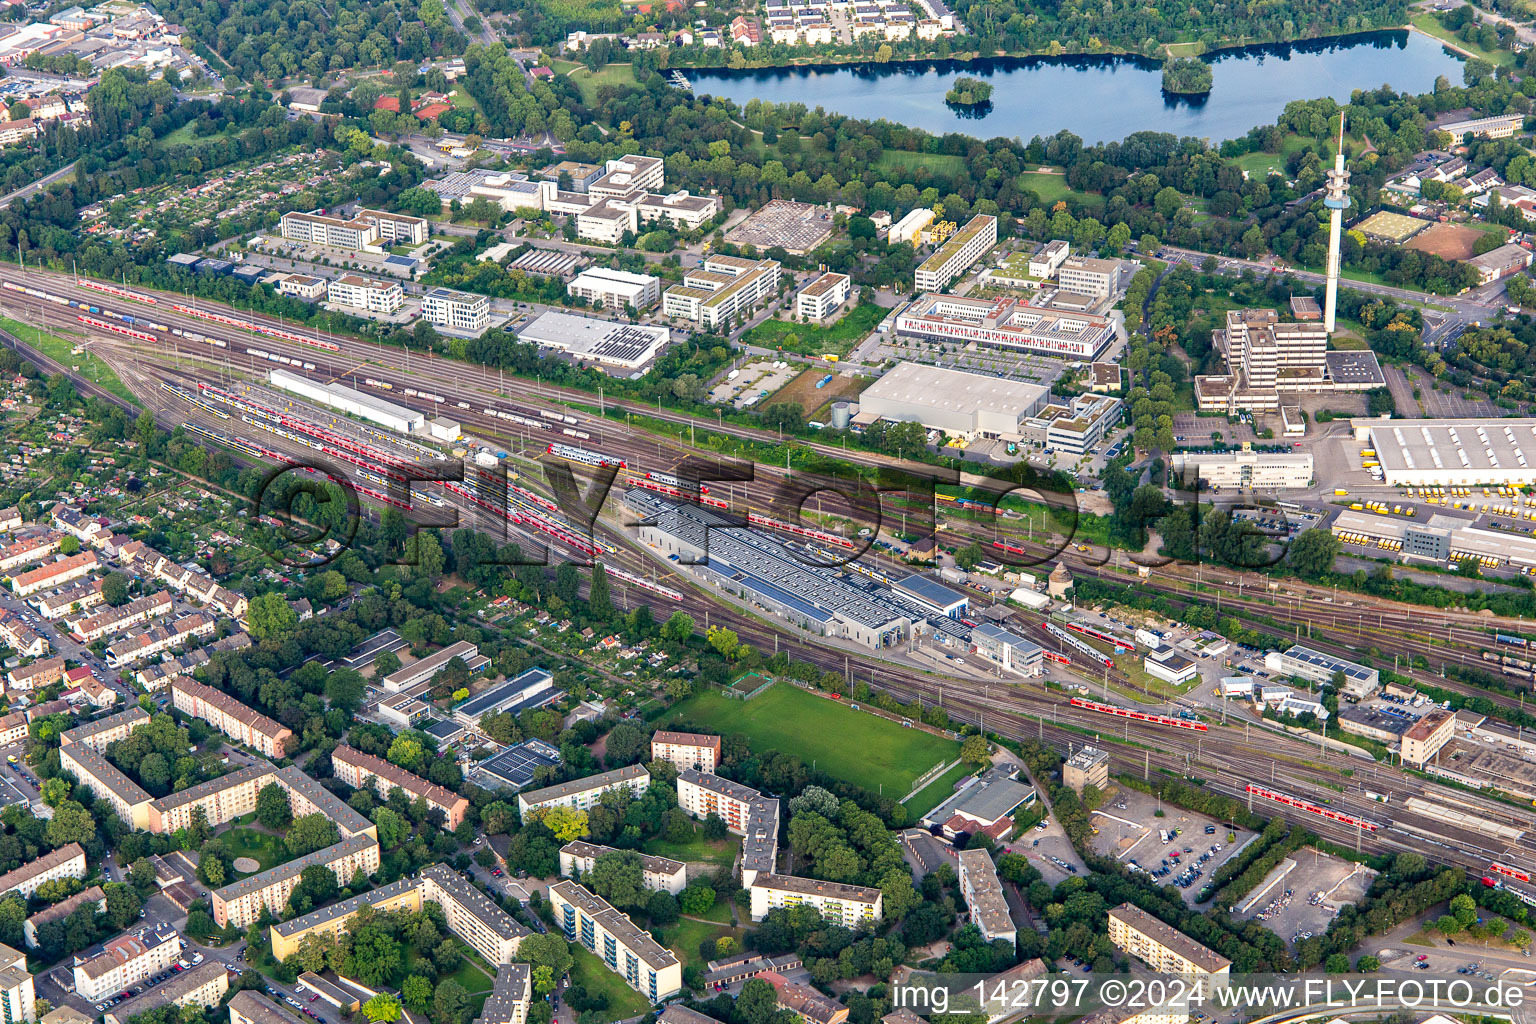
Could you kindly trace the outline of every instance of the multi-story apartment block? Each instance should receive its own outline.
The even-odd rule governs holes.
[[[1405,731],[1402,738],[1400,752],[1402,763],[1420,766],[1433,759],[1438,752],[1454,735],[1455,713],[1441,709],[1437,709],[1427,713]]]
[[[490,303],[486,296],[454,291],[446,288],[436,287],[423,294],[421,314],[427,321],[438,327],[469,332],[479,332],[485,329],[489,321]]]
[[[756,790],[717,775],[712,772],[699,771],[691,767],[681,770],[676,782],[680,807],[691,816],[702,819],[713,813],[723,820],[730,831],[738,835],[745,835],[752,804],[760,795]]]
[[[23,524],[23,519],[17,506],[10,506],[0,510],[0,533],[8,533],[20,529]]]
[[[22,657],[40,658],[48,653],[50,646],[47,640],[17,615],[8,611],[0,610],[0,642],[11,648],[14,653]]]
[[[1229,973],[1230,961],[1133,904],[1126,903],[1111,910],[1108,915],[1108,936],[1115,946],[1137,957],[1157,971],[1170,974],[1225,975]]]
[[[67,615],[88,610],[101,604],[103,600],[99,579],[77,581],[53,591],[41,594],[30,603],[42,617],[51,620],[61,618]]]
[[[288,212],[281,217],[280,230],[285,239],[356,251],[375,246],[379,240],[379,226],[359,218],[349,220],[298,212]]]
[[[653,276],[600,267],[594,267],[583,271],[567,284],[567,296],[586,299],[595,307],[621,310],[628,306],[637,311],[646,309],[657,302],[660,296],[659,279]]]
[[[171,683],[173,706],[184,713],[200,718],[238,742],[253,747],[269,758],[285,757],[287,741],[293,736],[291,730],[272,719],[248,707],[228,694],[184,677]]]
[[[29,691],[50,685],[63,677],[65,669],[64,658],[54,657],[35,661],[12,670],[7,674],[7,684],[10,689]]]
[[[603,174],[589,183],[586,193],[595,199],[621,198],[637,191],[659,191],[664,187],[665,169],[663,160],[659,158],[633,155],[626,155],[606,162]]]
[[[989,942],[1003,940],[1012,944],[1017,942],[1017,930],[1010,913],[999,878],[990,854],[987,850],[978,848],[958,851],[958,872],[961,889],[970,912],[971,921],[976,924],[984,939]]]
[[[0,746],[6,746],[26,740],[29,731],[26,713],[22,711],[17,711],[0,717]]]
[[[101,563],[95,551],[85,551],[38,567],[14,576],[11,581],[11,587],[16,596],[23,597],[79,579],[96,569]]]
[[[715,328],[752,309],[772,296],[778,288],[781,266],[776,260],[754,260],[722,255],[708,256],[702,267],[685,272],[683,284],[670,288],[663,297],[663,311],[666,315],[688,319]]]
[[[487,999],[479,1016],[473,1024],[526,1024],[531,1002],[531,967],[528,963],[499,964],[491,995]]]
[[[17,568],[43,559],[57,550],[64,536],[52,530],[39,536],[17,541],[0,549],[0,572],[8,573]]]
[[[810,283],[796,295],[796,316],[804,320],[822,320],[829,316],[847,300],[851,286],[851,278],[847,275],[828,271]]]
[[[106,651],[108,665],[115,670],[187,644],[196,638],[210,635],[218,628],[214,616],[204,613],[188,613],[165,625],[155,626],[141,632],[131,634],[107,646]]]
[[[230,1024],[305,1024],[305,1018],[300,1017],[254,990],[246,989],[235,994],[228,1003],[229,1017]]]
[[[392,314],[398,311],[404,298],[401,285],[393,280],[388,282],[365,278],[358,275],[349,274],[328,283],[326,296],[330,302],[381,314]]]
[[[183,945],[181,937],[173,930],[147,931],[136,934],[125,934],[107,943],[101,951],[87,959],[75,958],[73,972],[76,993],[91,1003],[130,987],[164,970],[177,960]]]
[[[600,958],[608,969],[618,974],[631,987],[656,1004],[682,990],[681,964],[671,951],[659,945],[649,934],[635,926],[630,919],[581,885],[567,879],[550,886],[548,895],[556,921],[563,930],[568,941],[577,942]]]
[[[806,905],[813,906],[828,920],[853,929],[866,922],[879,922],[882,917],[883,896],[880,889],[771,873],[759,873],[750,886],[752,920],[760,921],[773,909]]]
[[[918,291],[941,291],[997,244],[997,219],[989,215],[977,215],[955,233],[916,270],[915,286]]]
[[[355,219],[374,225],[379,241],[392,245],[397,244],[420,244],[425,242],[429,235],[429,222],[423,217],[361,208],[356,211]]]
[[[647,791],[650,781],[650,774],[642,765],[632,765],[591,776],[532,791],[518,793],[519,809],[525,821],[533,811],[556,807],[569,807],[585,810],[595,805],[603,794],[611,790],[626,789],[635,797]]]
[[[105,1024],[125,1024],[135,1017],[168,1004],[180,1007],[194,1004],[209,1008],[216,1006],[229,988],[228,974],[224,963],[217,959],[211,958],[204,963],[175,975],[170,979],[111,1009],[104,1016]]]
[[[86,872],[86,860],[83,847],[78,843],[70,843],[0,876],[0,893],[16,891],[29,900],[38,887],[49,881],[62,878],[84,879]]]
[[[201,808],[209,826],[216,826],[255,811],[257,797],[261,789],[276,782],[276,771],[271,764],[259,762],[152,801],[148,810],[148,831],[158,834],[175,831],[191,824],[194,808]]]
[[[63,921],[79,907],[90,904],[95,912],[105,911],[105,894],[100,885],[94,885],[58,903],[53,904],[28,917],[23,928],[25,942],[28,948],[35,948],[39,946],[38,929],[50,923]]]
[[[428,807],[443,812],[447,830],[456,829],[463,821],[468,809],[467,799],[384,760],[357,750],[344,744],[334,750],[332,757],[335,776],[354,788],[371,788],[384,800],[396,789],[403,790],[410,799],[421,797],[426,800]]]
[[[657,856],[639,854],[643,873],[643,884],[647,889],[668,892],[677,896],[687,885],[686,866],[683,862]],[[623,852],[610,847],[577,840],[567,844],[560,851],[560,874],[571,877],[579,873],[585,875],[591,872],[598,858],[606,854]]]
[[[276,781],[287,793],[292,814],[297,818],[319,813],[336,823],[342,837],[366,834],[377,838],[376,826],[344,801],[293,765],[277,769]]]
[[[247,929],[260,915],[264,907],[276,916],[284,915],[289,898],[305,868],[316,866],[328,868],[336,876],[338,885],[346,885],[357,871],[366,876],[379,869],[379,845],[373,835],[359,834],[344,839],[339,843],[222,887],[211,894],[213,917],[220,928],[232,923],[238,928]]]
[[[484,893],[446,865],[434,864],[422,869],[419,875],[422,902],[436,902],[442,908],[450,931],[468,943],[492,964],[506,964],[512,959],[522,939],[530,933]]]
[[[270,926],[269,932],[273,955],[276,960],[282,961],[297,951],[304,938],[313,935],[324,937],[339,935],[361,908],[369,907],[379,914],[402,909],[418,913],[422,906],[420,878],[408,877],[301,916]]]
[[[60,738],[62,749],[74,746],[83,746],[99,752],[103,751],[112,743],[125,738],[136,728],[149,722],[150,715],[140,707],[134,706],[123,712],[77,726],[63,733]]]
[[[172,613],[173,603],[170,594],[159,592],[129,602],[119,607],[102,609],[91,614],[84,614],[67,618],[65,623],[79,642],[88,644],[104,637],[112,635],[151,619],[162,618]]]
[[[28,969],[25,954],[0,943],[0,1020],[5,1024],[32,1024],[38,1020],[33,976]]]
[[[678,732],[659,730],[651,738],[651,759],[669,762],[680,771],[692,769],[707,773],[714,773],[720,764],[722,744],[721,738],[717,735]]]
[[[60,747],[60,764],[62,769],[72,773],[82,785],[89,786],[98,798],[106,800],[120,818],[135,829],[146,829],[149,823],[149,806],[153,798],[95,749],[83,744]]]

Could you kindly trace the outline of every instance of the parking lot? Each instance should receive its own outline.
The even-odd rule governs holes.
[[[1277,872],[1288,864],[1294,865],[1264,893],[1262,886],[1275,878],[1273,874],[1232,909],[1236,919],[1258,921],[1289,943],[1324,932],[1343,904],[1357,901],[1365,894],[1375,873],[1351,862],[1305,847],[1279,866]]]
[[[1053,886],[1070,877],[1087,876],[1086,868],[1076,853],[1064,831],[1052,815],[1008,844],[1009,851],[1023,853],[1034,867],[1041,871],[1044,881]]]
[[[1159,801],[1156,796],[1120,788],[1092,814],[1092,823],[1098,831],[1094,839],[1096,853],[1118,859],[1128,866],[1152,874],[1158,884],[1177,886],[1190,906],[1216,870],[1253,838],[1253,833]],[[1166,842],[1162,838],[1163,831],[1170,833]]]
[[[719,404],[730,402],[739,410],[758,403],[767,395],[773,394],[793,380],[804,369],[800,364],[789,361],[760,359],[744,364],[735,379],[721,379],[710,392],[710,401]]]

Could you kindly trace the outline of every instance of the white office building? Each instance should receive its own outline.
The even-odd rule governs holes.
[[[464,332],[476,333],[484,331],[489,322],[490,301],[486,296],[454,291],[446,288],[436,287],[425,293],[422,300],[422,316],[437,327]]]
[[[847,300],[851,289],[851,280],[848,275],[827,271],[800,291],[796,297],[796,316],[803,320],[821,320],[831,315]]]
[[[915,277],[915,288],[920,291],[940,291],[971,266],[997,243],[997,219],[989,215],[977,215],[953,235],[918,268]]]
[[[638,311],[645,310],[660,300],[660,280],[654,276],[601,267],[592,267],[582,272],[566,285],[569,297],[586,299],[596,307],[622,310],[628,307]]]
[[[399,310],[403,297],[403,291],[399,282],[387,282],[364,278],[357,275],[349,274],[329,283],[327,291],[328,300],[333,303],[379,314],[393,314]]]

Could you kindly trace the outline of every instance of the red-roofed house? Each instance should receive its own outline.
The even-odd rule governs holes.
[[[531,69],[530,74],[536,78],[548,80],[554,78],[554,73],[552,69],[546,66],[541,66]]]
[[[415,115],[418,119],[425,120],[433,119],[437,117],[442,113],[446,112],[451,109],[449,105],[445,103],[434,103],[420,108],[415,111]]]

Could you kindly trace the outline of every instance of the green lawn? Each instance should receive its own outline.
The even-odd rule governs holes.
[[[84,339],[71,339],[52,334],[7,318],[0,317],[0,327],[67,368],[77,366],[84,377],[106,390],[137,406],[137,400],[109,365],[88,351],[78,355],[72,353],[73,347]]]
[[[638,992],[629,987],[621,975],[611,970],[596,956],[578,943],[572,943],[569,947],[575,961],[570,973],[573,984],[580,983],[592,996],[600,993],[608,997],[608,1005],[605,1010],[595,1011],[597,1020],[605,1023],[645,1015],[653,1009],[652,1004]]]
[[[700,944],[707,940],[716,940],[724,936],[732,936],[736,941],[736,951],[741,951],[745,932],[741,929],[732,928],[727,925],[712,924],[686,919],[666,929],[667,945],[683,963],[685,967],[691,964],[698,966],[702,969],[709,960],[716,959],[716,955],[700,956]]]
[[[284,845],[281,837],[252,828],[237,826],[220,835],[234,857],[251,857],[261,864],[260,870],[264,871],[292,859]],[[237,872],[237,877],[245,877]]]
[[[584,65],[578,65],[569,71],[568,75],[581,91],[585,103],[591,103],[595,101],[597,90],[603,86],[637,86],[631,63],[621,64],[609,64],[597,72],[593,72]]]
[[[777,348],[809,355],[834,354],[844,356],[891,312],[872,303],[860,303],[849,310],[837,321],[827,326],[770,319],[746,332],[742,338],[743,343]]]
[[[743,734],[755,755],[770,750],[793,752],[809,765],[861,787],[899,799],[907,794],[915,780],[940,762],[947,763],[958,756],[959,742],[902,726],[782,682],[750,701],[728,700],[715,689],[696,695],[674,708],[668,718],[669,726],[687,723],[707,732]]]
[[[1442,41],[1478,56],[1497,66],[1512,64],[1515,59],[1515,54],[1508,50],[1487,50],[1478,45],[1460,40],[1455,33],[1446,28],[1432,12],[1424,11],[1411,18],[1409,23],[1415,28]]]
[[[875,164],[873,169],[881,175],[898,174],[909,176],[914,174],[920,169],[925,169],[934,174],[949,176],[960,174],[965,168],[965,158],[959,155],[922,153],[911,151],[885,149]]]
[[[1099,195],[1073,190],[1066,183],[1065,174],[1036,172],[1022,172],[1017,179],[1021,188],[1035,192],[1043,203],[1052,204],[1059,200],[1073,198],[1086,205],[1100,209],[1104,206],[1104,198]]]
[[[955,765],[930,782],[904,804],[908,811],[909,820],[918,821],[927,813],[954,794],[954,787],[963,778],[974,770],[973,766],[962,762]]]
[[[709,840],[704,837],[702,825],[695,825],[695,833],[692,840],[680,843],[667,840],[659,836],[652,838],[643,844],[643,853],[686,862],[705,862],[724,867],[731,865],[741,845],[739,840],[732,837],[722,840]]]

